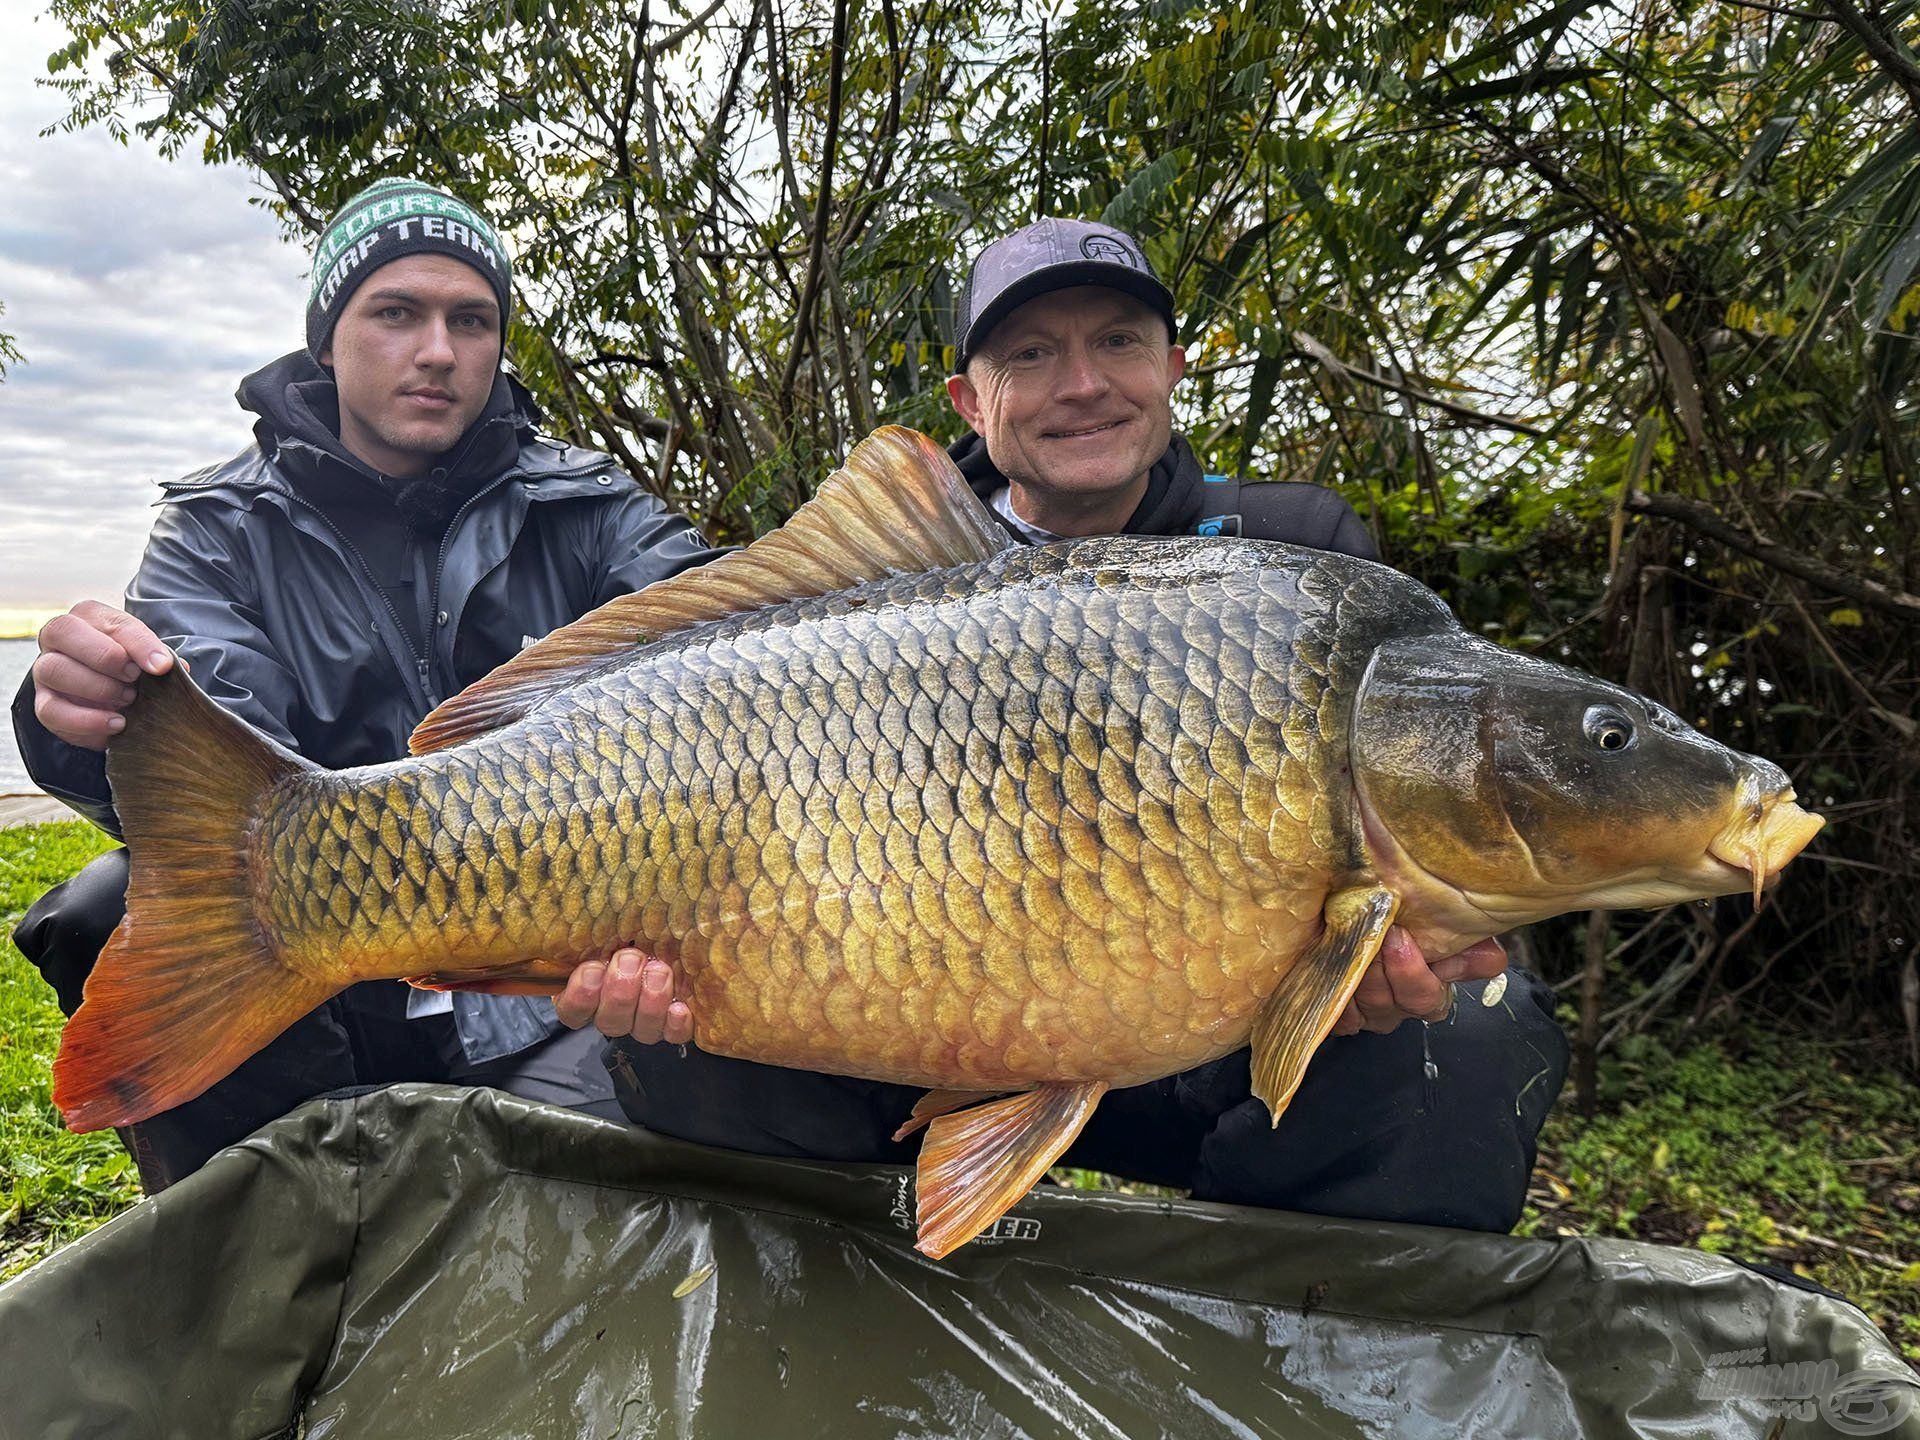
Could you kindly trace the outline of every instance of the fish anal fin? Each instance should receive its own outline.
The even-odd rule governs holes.
[[[1252,1092],[1266,1103],[1275,1126],[1298,1087],[1312,1055],[1337,1020],[1378,951],[1398,909],[1398,897],[1382,886],[1345,888],[1330,896],[1324,908],[1324,929],[1319,939],[1298,959],[1263,1005],[1252,1034]]]
[[[993,1097],[1002,1092],[937,1089],[926,1093],[913,1107],[908,1120],[895,1131],[891,1138],[896,1142],[902,1141],[937,1117]]]
[[[1103,1081],[1067,1085],[1049,1085],[934,1118],[921,1148],[917,1176],[918,1250],[937,1260],[979,1234],[1026,1194],[1080,1132],[1108,1087]]]
[[[406,983],[418,989],[439,992],[461,991],[497,995],[552,996],[562,992],[575,966],[569,963],[538,958],[475,970],[438,972],[406,977]]]
[[[693,625],[908,573],[947,568],[990,558],[1014,543],[977,498],[939,444],[912,430],[888,425],[867,436],[785,525],[744,549],[609,602],[534,644],[431,712],[414,731],[409,744],[414,755],[443,749],[518,720],[552,695],[603,664]]]

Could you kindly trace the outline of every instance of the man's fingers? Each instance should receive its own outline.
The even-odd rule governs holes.
[[[63,741],[81,748],[104,751],[110,738],[125,726],[125,718],[115,712],[79,705],[52,692],[36,688],[34,711],[36,717],[47,730]]]
[[[1335,1024],[1333,1034],[1350,1034],[1364,1031],[1389,1034],[1410,1018],[1434,1023],[1445,1019],[1453,1012],[1452,980],[1489,978],[1506,968],[1506,954],[1496,940],[1485,940],[1430,965],[1411,933],[1398,925],[1389,928],[1378,955],[1366,970],[1349,1003]]]
[[[1392,995],[1394,1008],[1404,1015],[1429,1019],[1445,1013],[1450,1001],[1447,984],[1428,965],[1419,948],[1404,931],[1399,931],[1398,943],[1383,944],[1381,961]],[[1396,939],[1390,932],[1389,943]]]
[[[1432,970],[1437,977],[1446,981],[1490,979],[1506,970],[1508,963],[1507,954],[1497,939],[1489,938],[1434,963]]]
[[[668,1008],[662,1037],[667,1043],[681,1045],[689,1044],[693,1037],[693,1019],[690,1007],[683,1001],[674,1001]]]
[[[1386,975],[1382,958],[1377,956],[1369,965],[1352,995],[1351,1002],[1361,1013],[1363,1018],[1369,1013],[1391,1008],[1393,1002],[1392,993]]]
[[[136,692],[133,686],[116,675],[103,674],[60,652],[47,652],[37,657],[31,668],[36,691],[52,691],[70,700],[108,710],[119,710],[131,702]]]
[[[593,1020],[599,1001],[603,978],[607,967],[604,962],[588,962],[577,967],[569,977],[565,988],[554,1000],[556,1012],[564,1024],[573,1029],[581,1028]]]
[[[87,669],[131,683],[139,677],[141,671],[119,642],[82,618],[74,611],[48,621],[38,633],[38,643],[42,654],[59,654],[69,657]]]
[[[602,1033],[611,1037],[633,1034],[642,986],[642,955],[630,946],[614,952],[604,978],[600,1002],[594,1018],[595,1025]]]
[[[629,1035],[642,1043],[657,1043],[662,1037],[668,1010],[672,1002],[673,977],[670,967],[663,961],[647,959],[641,969],[640,982],[635,1010],[625,1029],[609,1032]],[[605,1018],[617,1024],[624,1016],[616,1015]]]
[[[128,613],[97,601],[88,601],[78,603],[70,613],[119,645],[123,652],[144,672],[156,675],[165,673],[173,664],[172,652],[149,627]]]
[[[623,945],[605,960],[592,960],[567,977],[566,988],[552,1003],[562,1020],[578,1030],[590,1020],[602,1036],[631,1037],[643,1045],[663,1040],[682,1045],[693,1038],[693,1012],[674,996],[674,968],[662,960],[650,960],[631,945]]]

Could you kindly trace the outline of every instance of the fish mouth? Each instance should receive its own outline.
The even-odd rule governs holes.
[[[1752,776],[1743,783],[1744,794],[1733,819],[1707,844],[1707,855],[1724,867],[1747,875],[1756,908],[1762,903],[1765,889],[1776,880],[1780,870],[1810,842],[1826,823],[1823,818],[1806,811],[1794,802],[1794,791],[1788,787],[1763,796]]]
[[[1690,861],[1653,857],[1596,887],[1592,882],[1556,883],[1535,870],[1524,892],[1481,891],[1456,882],[1412,859],[1370,805],[1363,782],[1356,786],[1357,809],[1369,850],[1383,877],[1402,894],[1401,920],[1427,948],[1429,940],[1458,948],[1474,940],[1576,908],[1648,909],[1703,897],[1751,891],[1758,906],[1783,867],[1798,855],[1827,822],[1796,805],[1792,788],[1781,782],[1768,794],[1764,777],[1750,774],[1743,778],[1728,821]]]

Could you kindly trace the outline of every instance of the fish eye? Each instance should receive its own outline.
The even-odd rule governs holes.
[[[1617,708],[1607,705],[1595,705],[1586,711],[1583,721],[1584,732],[1589,740],[1602,751],[1615,752],[1629,748],[1635,737],[1635,729],[1631,720]]]

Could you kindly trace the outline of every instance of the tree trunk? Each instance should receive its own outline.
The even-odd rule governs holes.
[[[1573,1063],[1576,1103],[1581,1115],[1591,1117],[1595,1112],[1597,1100],[1597,1056],[1606,959],[1611,937],[1611,925],[1607,911],[1593,910],[1587,916],[1585,951],[1580,996],[1580,1020],[1573,1051]]]

